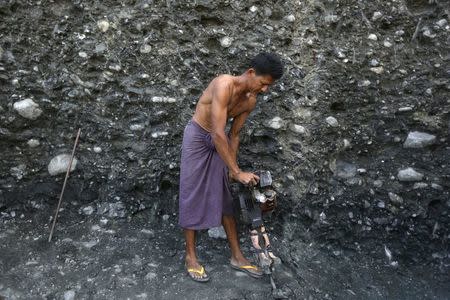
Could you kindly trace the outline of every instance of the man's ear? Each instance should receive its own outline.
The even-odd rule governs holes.
[[[250,68],[246,71],[247,73],[247,74],[251,76],[255,76],[256,74],[256,70],[254,68]]]

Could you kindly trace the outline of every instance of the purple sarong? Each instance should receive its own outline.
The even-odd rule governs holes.
[[[179,218],[179,224],[182,228],[198,230],[221,226],[222,215],[233,215],[232,198],[228,180],[228,168],[216,150],[210,133],[193,120],[190,120],[185,128],[183,137],[180,170]]]

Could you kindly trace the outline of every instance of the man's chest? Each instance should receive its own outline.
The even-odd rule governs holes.
[[[253,110],[255,103],[254,98],[247,94],[240,97],[235,97],[235,99],[231,99],[231,100],[228,106],[227,111],[228,118],[233,118],[239,115],[244,112]]]

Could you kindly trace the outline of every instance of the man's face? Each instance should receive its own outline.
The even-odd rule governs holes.
[[[274,83],[274,80],[271,75],[258,75],[257,76],[255,72],[252,72],[251,88],[252,92],[257,93],[263,93],[267,91],[270,85]]]

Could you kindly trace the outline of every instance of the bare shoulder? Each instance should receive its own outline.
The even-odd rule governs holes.
[[[233,87],[233,76],[225,74],[223,74],[214,78],[212,82],[211,83],[216,90],[227,89],[229,89]]]

